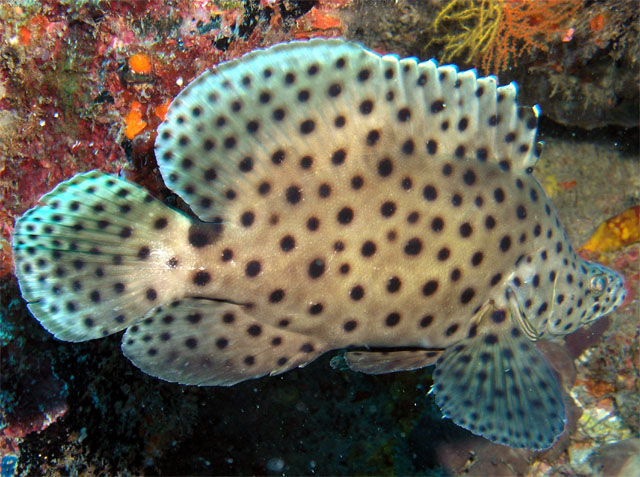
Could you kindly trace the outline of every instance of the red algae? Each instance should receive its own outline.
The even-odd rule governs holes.
[[[183,0],[171,5],[161,1],[101,3],[79,3],[69,7],[63,2],[49,0],[21,7],[4,6],[0,10],[0,32],[5,60],[0,67],[0,136],[2,159],[0,166],[1,216],[0,276],[13,269],[8,247],[14,220],[34,204],[40,196],[77,172],[98,168],[110,172],[122,172],[134,179],[154,168],[153,158],[145,147],[135,147],[131,142],[147,130],[146,142],[155,139],[155,129],[164,116],[168,103],[193,77],[221,61],[228,60],[257,47],[293,38],[294,32],[286,33],[283,28],[283,11],[289,21],[300,12],[288,12],[276,2],[263,2],[259,5],[224,1],[225,8],[218,8],[216,2],[206,1],[193,3]],[[154,193],[167,194],[160,181],[147,182]],[[320,9],[335,2],[317,2]],[[144,150],[142,159],[132,157],[140,150]],[[145,163],[145,171],[135,171],[140,163]],[[296,25],[295,31],[300,32],[306,24]]]

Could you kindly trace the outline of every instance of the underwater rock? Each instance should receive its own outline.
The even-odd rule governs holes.
[[[622,441],[602,446],[589,457],[588,463],[591,467],[592,472],[596,475],[601,475],[611,477],[624,477],[640,475],[640,438],[630,438]]]

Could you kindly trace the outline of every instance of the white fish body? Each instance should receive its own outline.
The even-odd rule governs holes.
[[[304,365],[330,349],[365,347],[345,354],[352,369],[375,373],[419,368],[437,362],[433,390],[442,411],[457,423],[496,442],[536,449],[550,447],[564,427],[564,411],[556,378],[531,341],[567,334],[607,313],[624,300],[622,280],[615,272],[577,257],[558,222],[554,208],[531,173],[539,152],[534,144],[538,110],[516,106],[514,84],[498,88],[494,77],[477,78],[474,72],[371,52],[358,45],[334,39],[281,44],[221,65],[195,79],[174,101],[157,135],[156,154],[164,180],[187,202],[200,221],[171,209],[127,181],[95,171],[79,175],[58,186],[17,222],[14,237],[16,271],[24,298],[35,317],[58,338],[73,341],[93,339],[126,329],[122,349],[135,365],[151,375],[185,384],[227,385]]]

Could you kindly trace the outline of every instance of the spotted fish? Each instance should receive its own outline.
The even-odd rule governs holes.
[[[559,384],[533,341],[563,336],[613,310],[625,297],[620,275],[577,256],[558,221],[556,211],[532,173],[540,151],[535,143],[538,108],[517,107],[515,84],[498,87],[494,77],[477,78],[475,72],[389,55],[381,56],[356,44],[334,39],[280,44],[222,64],[198,77],[176,97],[157,133],[156,156],[165,183],[188,204],[196,217],[171,209],[143,189],[123,179],[97,171],[80,174],[57,186],[17,221],[13,241],[18,281],[29,309],[47,330],[63,341],[85,341],[125,330],[121,350],[137,367],[151,375],[182,384],[227,385],[304,366],[328,350],[348,348],[344,360],[352,369],[373,374],[419,368],[435,363],[433,394],[443,413],[459,425],[498,443],[533,449],[547,449],[564,429],[565,417]]]

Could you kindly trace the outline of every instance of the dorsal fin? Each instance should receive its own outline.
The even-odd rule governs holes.
[[[498,88],[494,77],[477,78],[474,71],[459,72],[452,66],[438,67],[433,60],[419,63],[413,58],[400,59],[392,55],[381,56],[356,44],[336,39],[291,42],[252,52],[241,58],[224,63],[198,77],[176,97],[158,131],[155,153],[166,183],[187,202],[202,220],[213,220],[224,215],[229,204],[245,191],[255,192],[260,182],[269,174],[298,173],[287,169],[287,164],[298,164],[308,155],[323,160],[314,168],[330,167],[336,151],[344,151],[350,159],[372,162],[371,145],[376,144],[376,157],[385,154],[401,157],[418,154],[426,160],[431,156],[476,157],[480,160],[500,163],[503,168],[525,171],[535,163],[534,144],[537,108],[518,108],[515,101],[516,89],[514,84]]]

